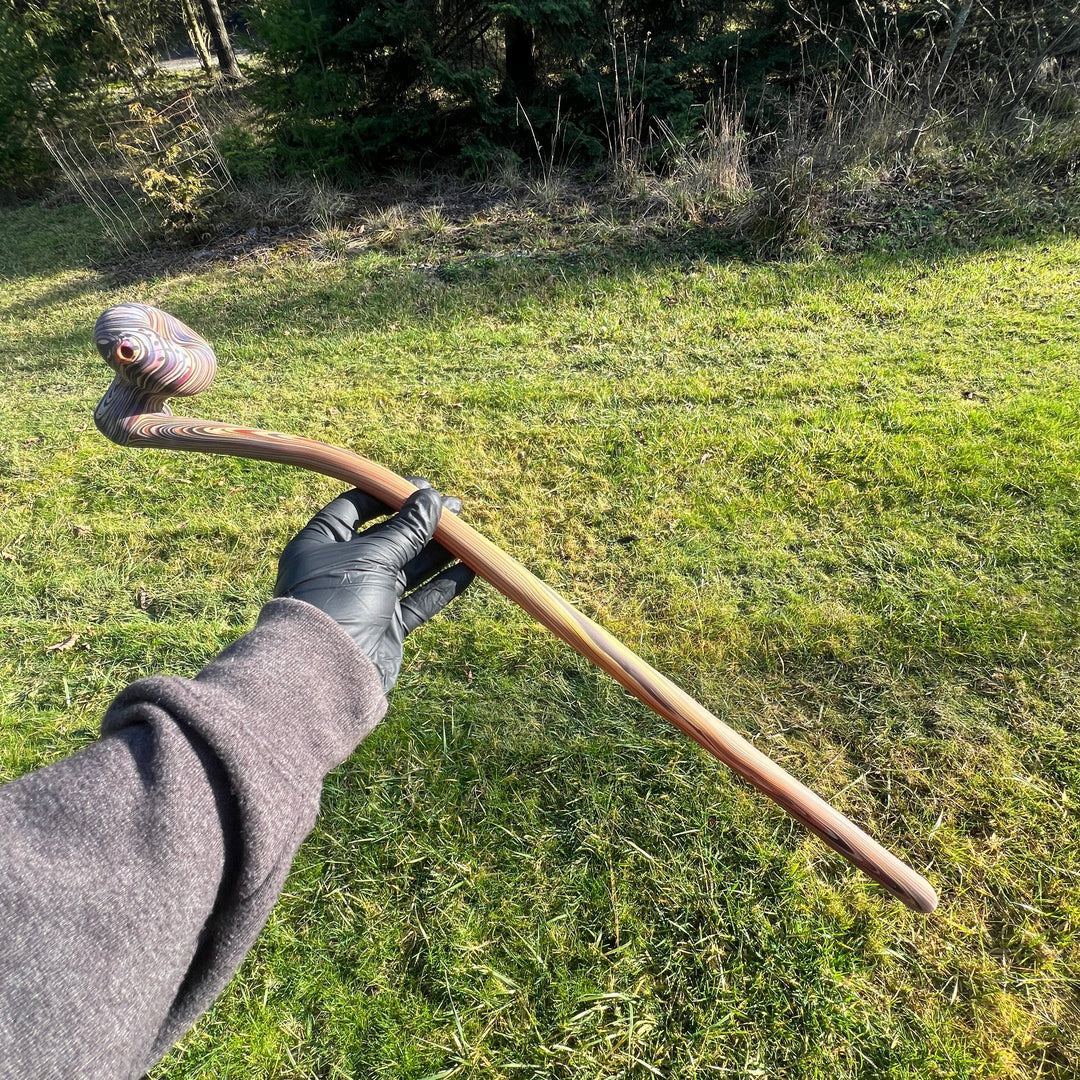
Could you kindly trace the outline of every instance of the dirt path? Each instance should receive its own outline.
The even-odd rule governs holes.
[[[198,70],[201,66],[197,57],[193,54],[191,55],[156,61],[158,69],[165,72],[179,73]],[[237,60],[242,63],[250,57],[250,51],[241,49],[235,52]],[[213,67],[215,72],[217,71],[217,64],[215,59]]]

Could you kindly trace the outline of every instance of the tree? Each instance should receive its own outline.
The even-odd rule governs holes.
[[[530,121],[539,128],[555,117],[562,75],[550,75],[575,64],[580,43],[589,40],[580,28],[596,19],[597,6],[585,0],[480,0],[400,0],[392,4],[368,0],[347,4],[334,0],[266,0],[254,24],[266,46],[267,65],[257,76],[257,95],[275,132],[278,149],[286,165],[352,173],[357,168],[431,155],[462,156],[474,163],[502,152],[501,147],[532,146],[518,120],[517,102],[528,104]]]
[[[191,44],[205,73],[208,75],[213,71],[207,41],[206,33],[197,13],[194,0],[180,0],[183,19]]]
[[[210,36],[218,61],[222,76],[227,80],[238,82],[245,81],[236,59],[218,1],[219,0],[200,0],[203,10]]]
[[[117,74],[131,75],[149,56],[160,27],[160,13],[152,0],[114,0],[107,6],[99,0],[0,0],[0,145],[0,187],[23,189],[48,175],[49,163],[38,136],[38,128],[93,110],[98,89]]]

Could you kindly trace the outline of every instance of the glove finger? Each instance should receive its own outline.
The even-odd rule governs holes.
[[[297,535],[296,540],[317,544],[348,541],[352,539],[361,525],[375,518],[390,514],[392,510],[376,498],[356,488],[339,496],[317,513]]]
[[[433,542],[426,545],[422,551],[404,567],[403,572],[405,576],[406,589],[412,589],[455,560],[454,556],[440,544]],[[444,511],[460,514],[462,509],[461,499],[451,496],[442,496],[442,506]]]
[[[467,588],[475,578],[474,571],[459,563],[444,571],[402,599],[400,606],[405,635],[410,633],[440,611]]]
[[[422,488],[413,493],[406,499],[399,512],[384,522],[365,531],[357,540],[365,546],[369,558],[378,557],[387,568],[399,572],[424,549],[434,534],[442,509],[441,495],[432,488]]]
[[[455,496],[444,496],[442,498],[443,508],[456,514],[460,514],[463,508],[461,500]],[[419,489],[427,489],[433,486],[426,478],[408,475],[403,477]]]
[[[379,499],[358,489],[353,489],[338,497],[316,514],[296,537],[312,543],[344,542],[353,538],[363,525],[370,521],[391,514],[392,510]],[[431,488],[431,483],[426,478],[406,475],[405,479],[419,489]],[[455,500],[457,508],[450,507],[445,498],[444,505],[460,513],[460,500]]]

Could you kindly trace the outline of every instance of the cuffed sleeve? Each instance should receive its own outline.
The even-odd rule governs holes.
[[[298,847],[315,822],[324,774],[344,760],[385,713],[386,703],[375,667],[331,618],[300,600],[278,599],[264,607],[257,626],[193,678],[153,677],[134,683],[115,698],[102,723],[103,738],[77,755],[0,788],[0,1077],[139,1077],[178,1039],[224,988],[267,919]]]

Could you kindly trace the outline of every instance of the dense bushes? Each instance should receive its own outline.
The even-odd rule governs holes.
[[[786,24],[770,7],[767,32],[731,30],[734,15],[759,11],[758,5],[705,0],[679,5],[643,0],[607,7],[577,0],[466,4],[447,0],[409,0],[393,5],[335,0],[271,0],[256,23],[270,63],[258,82],[258,94],[271,120],[279,149],[289,165],[318,165],[338,171],[433,155],[460,158],[478,168],[508,153],[532,154],[536,137],[550,147],[558,115],[563,145],[580,159],[596,158],[610,137],[620,109],[640,100],[647,79],[647,109],[677,125],[694,101],[703,101],[743,53],[751,76],[766,62],[774,68],[790,67],[794,55]]]
[[[0,189],[25,190],[47,175],[50,166],[36,129],[58,122],[70,123],[96,105],[95,94],[104,81],[131,74],[152,49],[161,32],[162,20],[159,5],[148,0],[114,0],[108,5],[92,0],[0,0],[0,152]]]
[[[1007,154],[1019,147],[1067,173],[1076,167],[1075,114],[1080,53],[1080,0],[1054,0],[1034,5],[1011,0],[902,0],[898,5],[854,0],[680,0],[477,0],[266,0],[252,9],[235,0],[232,12],[248,11],[256,53],[243,128],[227,132],[222,147],[244,173],[316,174],[346,181],[401,165],[423,165],[481,174],[523,161],[551,170],[572,162],[586,171],[605,169],[619,181],[643,173],[694,174],[694,184],[717,167],[703,158],[721,145],[723,173],[778,178],[812,175],[861,153],[884,161],[931,150],[936,142],[1008,138]],[[176,26],[177,12],[144,0],[0,0],[0,187],[27,186],[45,172],[36,128],[50,123],[85,124],[88,101],[119,102],[108,86],[120,79],[139,101],[148,86],[136,76]]]
[[[317,169],[341,175],[403,162],[450,158],[480,169],[509,155],[554,154],[557,135],[564,154],[585,163],[637,140],[639,151],[660,120],[669,134],[687,136],[702,105],[721,89],[738,97],[759,129],[774,131],[790,116],[793,100],[814,101],[822,121],[838,88],[860,87],[869,95],[904,102],[910,129],[924,121],[935,76],[964,9],[965,32],[953,56],[952,70],[964,77],[950,84],[961,109],[1025,100],[1048,64],[1072,64],[1080,50],[1075,2],[1029,6],[1010,0],[989,0],[972,15],[968,1],[912,0],[895,7],[852,0],[820,0],[814,5],[754,0],[625,0],[599,5],[577,0],[465,3],[460,0],[407,0],[391,5],[360,0],[267,0],[255,22],[268,59],[255,89],[281,160],[287,169]]]

